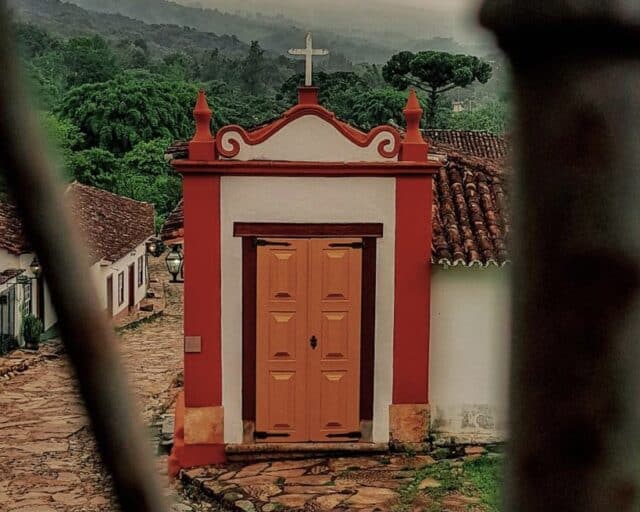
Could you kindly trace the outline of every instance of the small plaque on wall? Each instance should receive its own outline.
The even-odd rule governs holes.
[[[201,353],[201,336],[185,336],[184,341],[184,353]]]

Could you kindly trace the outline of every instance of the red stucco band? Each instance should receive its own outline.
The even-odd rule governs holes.
[[[394,341],[393,382],[393,404],[428,404],[429,332],[430,310],[430,272],[432,179],[429,175],[422,177],[398,177],[396,183],[396,236]]]
[[[186,445],[184,441],[185,399],[183,391],[177,397],[175,416],[174,433],[174,441],[171,453],[168,459],[168,475],[173,478],[177,477],[181,469],[220,463],[224,463],[226,460],[224,445],[219,444],[213,445]]]
[[[331,162],[257,161],[216,160],[210,161],[175,160],[171,163],[182,175],[191,174],[212,174],[242,176],[291,176],[296,177],[305,176],[328,177],[391,177],[409,175],[433,175],[440,167],[442,163],[435,161],[363,162]],[[404,153],[409,151],[403,148]]]
[[[220,223],[220,177],[212,175],[186,175],[184,179],[184,218],[186,255],[185,259],[184,336],[201,337],[201,353],[185,353],[185,398],[187,407],[222,406],[221,335],[221,288]]]

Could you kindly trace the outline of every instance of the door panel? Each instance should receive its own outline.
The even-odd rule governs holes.
[[[344,247],[330,247],[333,242],[347,243],[358,242],[362,240],[344,240],[312,239],[310,246],[309,334],[318,337],[318,347],[309,351],[308,385],[310,441],[340,441],[339,435],[359,430],[361,300],[362,253],[360,249]]]
[[[278,243],[289,243],[289,246],[260,246],[257,250],[257,318],[256,332],[257,336],[256,357],[256,431],[288,435],[288,437],[267,437],[266,442],[299,442],[308,440],[307,426],[306,373],[307,360],[305,342],[307,336],[308,292],[308,240],[284,240],[278,239]]]
[[[113,275],[111,275],[106,279],[107,297],[107,312],[108,318],[113,318]]]

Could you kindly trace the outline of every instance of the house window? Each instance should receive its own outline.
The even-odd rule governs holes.
[[[23,307],[26,314],[32,314],[32,282],[30,281],[23,285]]]
[[[125,297],[125,275],[124,271],[118,274],[118,304],[121,305],[124,303]]]
[[[0,294],[0,339],[5,338],[3,337],[11,338],[15,337],[15,309],[16,293],[15,286],[13,286],[6,291]]]
[[[141,287],[144,283],[144,256],[140,256],[139,255],[137,264],[138,266],[138,286]]]

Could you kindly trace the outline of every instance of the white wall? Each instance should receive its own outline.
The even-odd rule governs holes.
[[[135,262],[134,285],[135,298],[134,303],[138,304],[146,295],[148,284],[146,278],[143,282],[142,286],[138,286],[138,257],[143,255],[143,260],[146,267],[146,258],[144,258],[146,246],[144,241],[133,250],[115,263],[104,267],[98,262],[88,269],[96,288],[96,296],[100,309],[107,309],[107,277],[113,273],[113,317],[127,309],[129,303],[128,266]],[[18,256],[13,255],[4,250],[0,250],[0,271],[11,268],[26,269],[25,275],[31,277],[30,265],[34,257],[33,253],[28,253]],[[45,281],[44,289],[45,321],[44,330],[48,330],[57,323],[57,316],[50,297],[48,286]],[[119,305],[117,293],[118,273],[123,271],[125,275],[125,293],[124,302]],[[38,301],[36,284],[33,280],[32,295],[32,311],[36,314]],[[22,287],[17,287],[17,306],[22,303]],[[20,323],[20,315],[17,307],[16,330],[19,333]],[[0,286],[0,292],[15,282],[14,278],[10,283]],[[79,278],[79,276],[70,276],[70,279]]]
[[[435,265],[432,270],[432,308],[430,352],[430,398],[432,417],[432,429],[439,438],[455,437],[459,442],[503,440],[506,433],[507,392],[510,337],[510,296],[508,268],[477,268],[455,267],[447,269]]]
[[[115,263],[103,267],[99,262],[93,265],[90,270],[98,294],[98,298],[100,309],[107,309],[107,279],[111,274],[113,277],[113,309],[112,316],[115,316],[127,309],[129,303],[128,266],[135,263],[134,282],[134,304],[138,304],[146,295],[148,283],[145,279],[142,286],[138,286],[138,257],[143,256],[144,265],[146,266],[146,260],[145,256],[146,246],[144,242]],[[118,304],[118,274],[124,271],[124,300],[122,304]]]
[[[388,408],[392,398],[392,388],[395,240],[395,178],[296,178],[274,177],[223,177],[221,181],[222,319],[222,369],[225,443],[242,443],[242,241],[233,236],[233,222],[340,223],[379,222],[384,224],[384,237],[378,241],[375,349],[374,417],[373,436],[375,442],[388,442],[389,432]]]
[[[378,133],[367,146],[362,147],[352,142],[330,123],[315,115],[305,115],[289,123],[265,141],[256,145],[250,145],[245,142],[237,131],[230,131],[223,134],[220,142],[224,150],[232,150],[231,139],[239,144],[240,151],[233,159],[240,160],[276,160],[322,162],[365,162],[397,161],[397,157],[389,158],[382,156],[378,150],[379,145],[383,143],[386,151],[393,149],[396,141],[391,131],[385,130]]]

